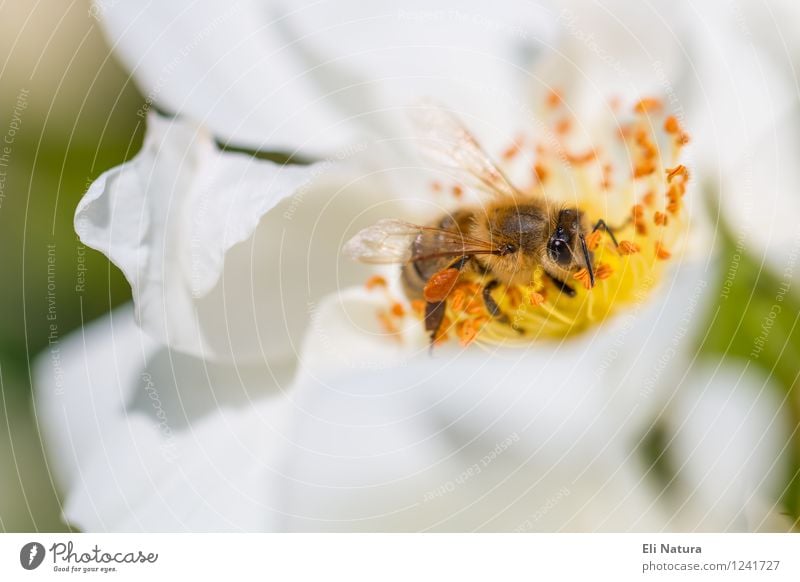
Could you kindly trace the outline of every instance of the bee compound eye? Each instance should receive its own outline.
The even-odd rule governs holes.
[[[551,259],[556,262],[562,262],[566,254],[566,249],[567,247],[565,242],[559,239],[553,239],[548,246],[548,251]]]

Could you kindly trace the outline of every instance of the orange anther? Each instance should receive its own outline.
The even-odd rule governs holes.
[[[536,163],[534,166],[534,172],[537,179],[542,184],[548,177],[549,173],[546,167],[541,163]]]
[[[552,89],[549,93],[547,97],[547,103],[550,107],[555,108],[559,106],[562,102],[562,97],[559,91]]]
[[[569,118],[564,118],[557,121],[554,127],[555,132],[559,134],[565,134],[569,132],[571,128],[571,122]]]
[[[386,279],[380,275],[373,275],[365,282],[365,286],[368,290],[372,290],[379,287],[386,287],[387,283]]]
[[[545,302],[545,297],[542,293],[536,292],[532,292],[529,297],[530,303],[534,306],[538,306]]]
[[[640,251],[639,245],[630,241],[624,240],[619,242],[618,251],[620,255],[629,255],[637,253]]]
[[[677,119],[674,115],[671,115],[666,118],[663,126],[665,131],[670,134],[675,134],[679,133],[681,129],[679,123]]]
[[[600,263],[595,270],[595,278],[599,280],[603,280],[609,278],[613,273],[613,268],[608,264]]]
[[[668,219],[667,215],[662,212],[658,211],[657,210],[654,214],[654,220],[655,224],[662,226],[666,225],[668,221]]]
[[[379,321],[385,333],[392,335],[397,334],[399,331],[388,313],[384,311],[379,311],[377,315]]]
[[[572,276],[574,278],[582,283],[585,289],[590,289],[592,285],[591,278],[589,272],[587,268],[582,268]]]
[[[671,258],[671,253],[659,242],[655,242],[655,252],[658,259],[665,260]]]
[[[460,311],[464,308],[466,301],[466,294],[462,288],[458,288],[452,293],[450,303],[451,308],[456,311]]]
[[[502,158],[507,161],[512,159],[517,156],[522,147],[524,139],[523,136],[518,136],[513,143],[506,148],[502,154]]]
[[[662,108],[662,104],[660,100],[651,97],[641,99],[638,103],[637,102],[632,110],[636,113],[646,113],[646,112],[659,110]]]
[[[596,250],[599,247],[602,234],[600,230],[595,230],[585,237],[586,244],[588,249],[592,251]]]
[[[453,195],[457,198],[460,198],[463,194],[463,187],[457,184],[452,187],[451,191]]]
[[[575,164],[581,164],[589,162],[595,159],[596,155],[596,150],[590,150],[581,154],[567,154],[566,157],[569,162]]]
[[[391,310],[391,314],[396,317],[401,318],[405,316],[405,310],[404,305],[396,301],[392,306]]]
[[[646,227],[645,210],[643,205],[638,204],[633,206],[632,211],[632,220],[636,229],[637,233],[642,235],[646,234],[647,229]]]
[[[635,178],[639,178],[650,175],[654,173],[656,169],[655,164],[650,161],[646,161],[636,166],[634,170],[633,177]]]
[[[665,170],[667,174],[667,181],[670,182],[676,177],[681,177],[684,181],[689,179],[688,169],[684,165],[680,164],[674,168],[668,168]]]

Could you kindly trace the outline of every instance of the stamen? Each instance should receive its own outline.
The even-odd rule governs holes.
[[[660,100],[652,97],[642,99],[635,105],[633,109],[635,113],[645,113],[653,111],[657,111],[662,108],[662,104]]]
[[[539,183],[544,183],[548,177],[549,173],[547,169],[544,165],[540,163],[536,163],[534,166],[534,173]]]
[[[682,177],[685,182],[689,177],[687,168],[684,165],[680,164],[674,168],[668,168],[665,170],[667,174],[667,181],[670,182],[676,177]]]
[[[403,305],[399,302],[395,302],[392,306],[391,311],[392,315],[398,318],[401,318],[405,316],[405,309]]]
[[[391,335],[396,337],[397,340],[401,339],[399,332],[399,328],[395,324],[391,317],[386,311],[381,310],[377,314],[378,319],[384,331],[387,335]]]
[[[561,105],[563,101],[560,92],[554,89],[549,92],[547,99],[547,104],[552,108],[556,108]]]
[[[671,258],[671,253],[659,242],[655,242],[655,252],[658,259],[665,260]]]
[[[531,292],[529,298],[531,305],[536,306],[540,306],[545,302],[546,298],[544,294],[537,292]]]
[[[629,255],[639,253],[640,249],[639,245],[630,241],[624,240],[619,242],[617,249],[620,255]]]
[[[384,288],[387,287],[387,282],[385,278],[380,275],[373,275],[365,282],[365,286],[367,290],[372,290],[380,287]]]
[[[592,285],[591,282],[591,278],[589,272],[587,268],[582,268],[572,276],[577,280],[582,283],[585,289],[591,289]]]
[[[666,119],[663,126],[665,131],[670,134],[678,134],[681,130],[680,124],[677,119],[674,115],[669,115]]]
[[[459,288],[454,291],[451,296],[450,303],[451,308],[456,311],[462,311],[466,300],[466,296],[463,290]]]
[[[595,271],[595,279],[601,280],[608,279],[613,274],[614,270],[609,264],[605,263],[599,263]]]
[[[667,192],[667,198],[669,201],[667,208],[668,212],[674,215],[679,213],[681,206],[681,199],[686,190],[683,184],[677,183],[671,185]]]
[[[524,142],[524,138],[520,134],[515,140],[512,144],[507,147],[502,154],[502,160],[509,161],[516,157],[520,151],[522,147]]]
[[[644,161],[635,167],[633,175],[634,178],[641,178],[653,174],[656,170],[655,164],[649,161]]]
[[[597,152],[592,150],[579,154],[566,154],[566,157],[569,162],[573,164],[582,164],[587,163],[595,159]]]
[[[632,220],[638,234],[642,235],[646,235],[647,230],[646,225],[645,210],[642,204],[638,204],[633,206],[632,213]]]
[[[595,230],[585,237],[587,247],[590,251],[594,251],[599,247],[602,234],[601,230]]]

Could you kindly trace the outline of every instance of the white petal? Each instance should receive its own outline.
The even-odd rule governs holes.
[[[298,481],[287,488],[291,529],[467,529],[620,530],[662,527],[673,510],[651,503],[655,496],[632,451],[669,395],[672,376],[658,367],[660,362],[681,369],[686,345],[707,293],[702,267],[687,263],[646,304],[586,337],[555,345],[542,343],[525,350],[436,349],[432,358],[419,343],[406,344],[404,357],[395,337],[386,335],[376,321],[381,293],[356,290],[325,300],[318,309],[303,350],[303,367],[299,376],[293,452],[287,456],[287,473]]]
[[[152,337],[181,351],[213,359],[254,360],[291,357],[308,320],[308,303],[341,286],[363,280],[365,268],[341,259],[339,250],[347,231],[365,225],[379,216],[403,215],[399,205],[389,202],[390,189],[370,179],[369,169],[353,176],[340,170],[336,162],[323,162],[307,166],[286,166],[218,150],[208,135],[190,124],[151,116],[147,136],[141,152],[130,162],[104,173],[90,188],[76,210],[75,227],[84,243],[105,253],[123,271],[133,289],[137,320]]]
[[[509,105],[516,102],[514,82],[524,74],[523,66],[551,33],[552,16],[533,3],[517,2],[500,9],[482,2],[449,2],[432,7],[422,0],[406,1],[401,7],[387,0],[365,3],[354,0],[334,2],[271,2],[241,1],[225,7],[205,0],[191,3],[96,3],[96,10],[117,54],[121,55],[148,98],[167,110],[201,120],[219,137],[261,149],[323,153],[352,142],[367,129],[384,128],[397,116],[394,108],[423,97],[435,97],[495,125],[516,115]]]
[[[685,7],[680,3],[665,5],[633,4],[619,0],[600,2],[587,2],[573,0],[560,4],[557,20],[559,35],[555,45],[535,66],[532,86],[538,96],[553,88],[560,91],[582,123],[593,118],[592,112],[607,111],[610,98],[637,99],[646,96],[663,94],[665,83],[674,82],[687,66],[685,55],[688,27]]]
[[[775,45],[780,43],[780,28],[771,15],[774,4],[745,5],[720,1],[696,3],[693,7],[694,46],[690,78],[685,84],[693,90],[682,95],[686,112],[686,126],[692,137],[691,162],[719,196],[720,206],[736,237],[753,255],[764,256],[781,272],[786,265],[781,250],[796,244],[795,227],[791,220],[800,210],[796,192],[800,185],[800,176],[795,161],[800,152],[795,73],[784,46],[782,55],[776,52]]]
[[[703,365],[692,371],[672,402],[667,419],[674,438],[667,453],[677,472],[677,487],[674,493],[681,501],[681,510],[674,518],[697,529],[753,531],[764,528],[764,522],[780,511],[777,502],[787,482],[786,457],[790,443],[790,421],[778,388],[755,368],[729,363],[719,366]]]
[[[66,496],[64,519],[85,531],[273,530],[279,516],[274,509],[274,472],[280,456],[287,402],[280,393],[291,366],[236,367],[211,364],[164,349],[144,335],[134,322],[131,307],[123,307],[56,344],[59,358],[46,351],[35,365],[38,421],[49,445],[49,456]]]

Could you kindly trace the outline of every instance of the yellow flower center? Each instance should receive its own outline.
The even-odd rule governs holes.
[[[472,271],[462,273],[447,297],[446,313],[436,339],[437,343],[453,338],[465,346],[473,342],[504,343],[525,343],[544,338],[556,339],[582,332],[635,302],[640,302],[659,280],[667,262],[679,248],[687,229],[682,210],[690,172],[679,161],[681,150],[690,139],[675,116],[667,115],[659,99],[643,98],[628,112],[615,111],[614,123],[600,143],[576,151],[576,120],[572,119],[561,96],[553,92],[543,105],[547,122],[546,143],[521,135],[498,156],[506,166],[530,158],[530,184],[519,189],[526,194],[565,201],[584,212],[592,225],[602,218],[611,228],[618,244],[603,229],[587,233],[586,243],[593,256],[594,287],[586,267],[574,272],[567,284],[575,290],[574,297],[562,292],[540,267],[535,270],[530,283],[523,285],[495,285],[490,292],[504,318],[490,313],[482,293],[488,277]],[[399,328],[392,321],[405,313],[396,307],[380,315],[387,332],[396,333]],[[461,198],[464,189],[458,183],[449,187],[435,182],[432,190]],[[420,319],[425,315],[425,302],[413,301],[413,311]]]

